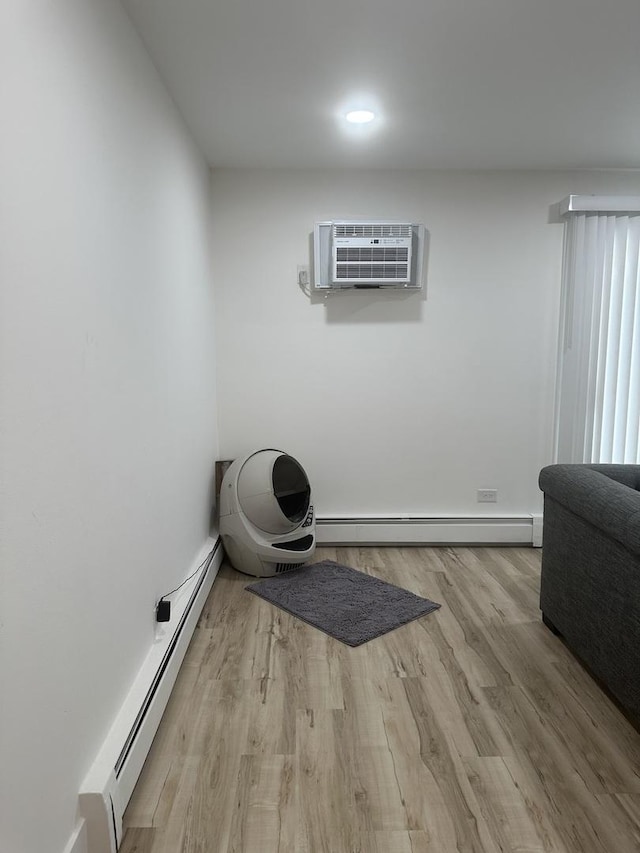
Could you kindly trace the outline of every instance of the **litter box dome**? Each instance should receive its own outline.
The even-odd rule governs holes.
[[[313,555],[315,548],[315,517],[311,499],[311,488],[305,471],[297,460],[280,450],[262,449],[233,462],[223,478],[220,497],[220,532],[227,556],[235,569],[259,577],[271,576],[300,566]]]

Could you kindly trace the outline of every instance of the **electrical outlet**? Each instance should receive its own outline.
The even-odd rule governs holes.
[[[481,489],[477,491],[477,502],[497,502],[498,498],[498,489]]]
[[[309,270],[308,266],[298,265],[297,269],[298,285],[303,288],[309,286]]]

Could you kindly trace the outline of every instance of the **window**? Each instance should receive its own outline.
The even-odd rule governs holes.
[[[559,462],[640,463],[640,197],[617,198],[613,197],[571,196],[560,206],[565,218],[565,232],[559,360],[556,408],[556,457]]]

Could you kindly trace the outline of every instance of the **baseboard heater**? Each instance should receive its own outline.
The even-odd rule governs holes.
[[[318,545],[494,545],[529,545],[540,547],[542,540],[542,514],[534,513],[520,516],[462,516],[458,517],[418,516],[408,516],[318,517],[316,532]]]
[[[79,796],[80,811],[86,825],[88,849],[91,853],[116,853],[122,838],[122,821],[124,813],[152,743],[201,612],[223,558],[222,540],[218,537],[207,544],[210,553],[185,604],[174,609],[177,621],[172,633],[168,634],[159,650],[152,649],[125,701],[97,758],[83,783]]]

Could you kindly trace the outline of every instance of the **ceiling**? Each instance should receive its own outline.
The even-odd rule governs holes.
[[[200,147],[214,167],[509,169],[640,168],[640,0],[316,0],[122,0]],[[347,129],[342,113],[354,107],[372,107],[380,116],[373,124]]]

